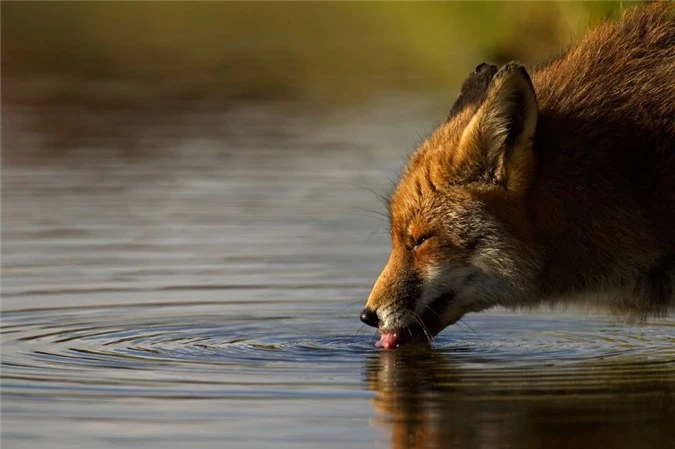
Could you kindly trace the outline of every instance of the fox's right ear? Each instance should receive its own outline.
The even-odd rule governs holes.
[[[516,63],[509,63],[498,71],[493,77],[484,100],[464,130],[460,142],[460,146],[465,165],[471,168],[476,176],[514,191],[524,191],[529,184],[534,168],[534,154],[532,146],[538,115],[538,109],[535,92],[530,78],[524,66]]]

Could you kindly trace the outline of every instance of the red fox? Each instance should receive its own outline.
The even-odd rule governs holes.
[[[566,302],[599,305],[633,320],[667,313],[675,307],[675,17],[672,4],[660,2],[625,13],[618,23],[605,23],[587,34],[576,46],[530,76],[524,66],[514,62],[500,68],[483,62],[466,79],[446,121],[427,138],[410,158],[388,202],[392,247],[390,257],[374,286],[360,319],[380,331],[379,347],[392,348],[415,341],[427,341],[468,312],[478,312],[494,306],[515,308]]]

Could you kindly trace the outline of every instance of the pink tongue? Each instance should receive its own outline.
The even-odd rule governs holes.
[[[377,347],[381,347],[385,349],[393,349],[397,347],[399,343],[398,333],[384,333],[380,335],[380,340],[374,344]]]

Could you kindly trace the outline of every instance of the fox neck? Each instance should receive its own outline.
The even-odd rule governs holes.
[[[580,132],[577,120],[545,108],[540,111],[540,118],[533,146],[536,156],[535,176],[525,200],[537,251],[541,256],[541,265],[537,283],[538,297],[547,297],[583,293],[625,291],[626,286],[636,282],[664,259],[675,253],[675,239],[672,232],[673,213],[667,197],[657,193],[668,189],[654,189],[646,198],[655,204],[648,203],[636,188],[640,185],[640,180],[635,178],[636,174],[654,172],[655,167],[646,157],[636,160],[630,139],[614,139],[618,144],[607,147],[608,136],[599,122],[588,124],[597,131],[592,133]],[[646,232],[658,223],[653,217],[667,217],[658,232]],[[656,207],[663,208],[666,203],[669,212],[654,211]]]

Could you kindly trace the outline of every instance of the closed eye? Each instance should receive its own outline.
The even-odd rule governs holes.
[[[415,250],[417,249],[430,239],[432,237],[434,237],[430,234],[426,234],[416,239],[413,244],[412,249]]]

